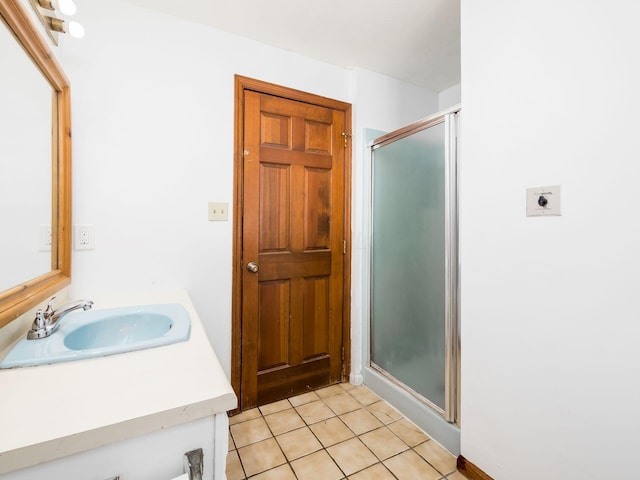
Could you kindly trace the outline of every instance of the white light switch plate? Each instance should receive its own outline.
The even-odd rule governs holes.
[[[228,221],[228,203],[224,202],[208,202],[208,221]]]
[[[560,185],[555,186],[537,187],[527,189],[526,212],[527,216],[561,216],[561,206]]]

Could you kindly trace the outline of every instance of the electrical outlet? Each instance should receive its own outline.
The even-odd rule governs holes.
[[[52,230],[50,225],[40,225],[39,230],[39,251],[51,251],[52,241]]]
[[[208,202],[208,221],[228,221],[228,203],[222,202]]]
[[[74,250],[95,250],[95,230],[93,225],[74,225]]]

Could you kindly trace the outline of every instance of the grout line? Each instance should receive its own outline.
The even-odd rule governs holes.
[[[346,480],[347,476],[337,463],[333,457],[329,453],[324,445],[320,440],[315,433],[310,427],[313,424],[308,424],[307,422],[297,410],[293,407],[296,412],[302,419],[305,424],[304,428],[308,429],[311,433],[316,439],[322,448],[316,451],[298,458],[296,461],[323,450],[334,463],[338,469],[344,476],[343,478]],[[324,401],[322,397],[318,397],[327,408],[328,408],[335,414],[330,408]],[[297,476],[295,473],[295,470],[291,467],[294,472],[294,476],[295,475],[297,480]],[[326,419],[315,423],[319,423],[323,421],[330,420]]]
[[[271,434],[276,444],[280,450],[285,460],[287,466],[288,465],[296,479],[297,480],[298,478],[290,462],[277,439],[271,427],[262,414],[262,412],[258,409],[259,412]],[[271,469],[265,470],[265,472],[273,469],[278,467],[272,467]],[[291,406],[292,406],[291,402],[287,399],[286,399]],[[260,472],[255,475],[258,475],[264,472]]]
[[[247,478],[246,471],[243,464],[242,459],[240,455],[237,446],[233,451],[235,452],[238,458],[239,462],[241,466],[242,472],[244,478],[243,480]],[[231,437],[232,436],[233,438],[233,433],[232,435],[230,430]],[[235,445],[235,439],[234,441],[234,447]]]

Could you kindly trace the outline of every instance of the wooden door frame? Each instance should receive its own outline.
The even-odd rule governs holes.
[[[232,412],[241,412],[242,360],[242,277],[243,221],[242,223],[243,201],[244,102],[245,91],[253,91],[320,106],[344,112],[346,138],[351,140],[352,105],[347,103],[235,74],[234,163],[234,187],[232,279],[232,319],[231,384],[238,397],[238,408]],[[342,361],[342,381],[348,380],[351,364],[350,311],[351,301],[351,198],[352,142],[350,141],[345,149],[344,164],[344,237],[346,248],[343,257],[343,312],[342,345],[344,354]]]

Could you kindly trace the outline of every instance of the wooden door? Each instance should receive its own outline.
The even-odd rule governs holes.
[[[345,111],[246,90],[244,97],[244,130],[242,160],[242,213],[241,390],[241,409],[261,405],[341,380],[343,364],[343,321],[344,255],[346,251],[345,220]]]

